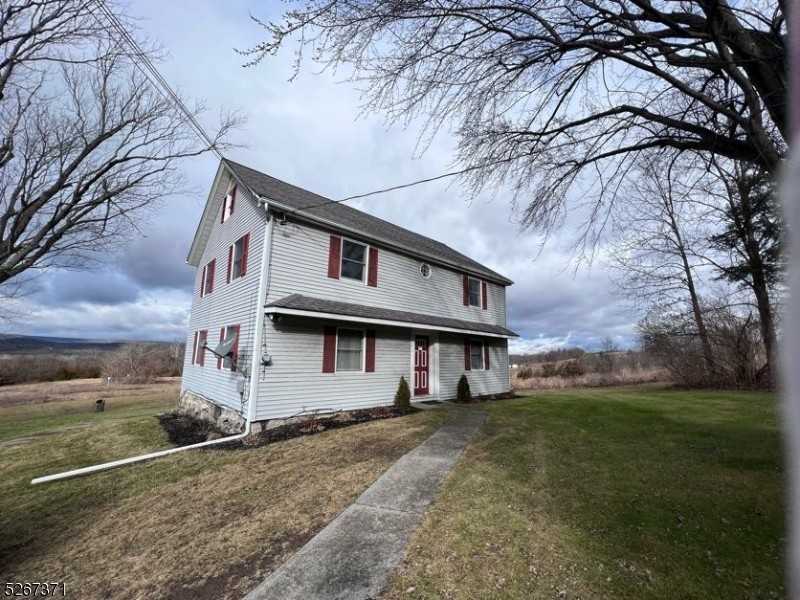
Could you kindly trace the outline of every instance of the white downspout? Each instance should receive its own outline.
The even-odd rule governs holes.
[[[265,312],[264,308],[269,281],[269,263],[271,259],[273,221],[270,217],[268,204],[264,203],[264,207],[267,219],[262,250],[262,265],[259,282],[256,321],[251,366],[250,370],[251,380],[248,396],[248,404],[244,432],[237,434],[217,439],[155,452],[119,460],[99,464],[32,479],[30,484],[39,484],[86,475],[140,462],[154,459],[184,451],[240,440],[248,436],[251,431],[251,424],[255,416],[255,406],[257,397],[261,359],[261,350]]]

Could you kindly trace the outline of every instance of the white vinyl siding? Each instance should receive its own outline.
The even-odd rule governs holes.
[[[263,368],[256,411],[256,420],[280,418],[317,410],[356,410],[392,404],[401,376],[410,382],[410,330],[398,328],[375,327],[375,372],[353,371],[322,372],[324,328],[338,323],[309,318],[283,316],[276,324],[267,318],[265,322],[265,346],[272,358],[272,365]]]
[[[272,270],[267,301],[274,301],[294,293],[320,298],[492,324],[506,325],[505,286],[487,281],[488,307],[485,311],[479,306],[463,306],[463,272],[431,263],[431,276],[425,279],[420,272],[421,260],[378,246],[378,287],[364,286],[361,282],[346,278],[332,279],[327,276],[330,232],[288,220],[284,225],[276,225],[273,232]]]
[[[220,223],[220,212],[224,196],[228,188],[229,179],[224,166],[215,181],[216,186],[212,194],[212,200],[216,205],[211,232],[199,264],[204,266],[216,258],[216,274],[213,293],[200,297],[200,279],[203,270],[201,266],[197,271],[189,327],[187,348],[192,349],[193,331],[207,330],[207,343],[210,348],[216,347],[220,340],[220,330],[230,325],[239,324],[239,353],[251,356],[257,306],[256,301],[261,265],[262,247],[266,221],[264,211],[243,187],[237,188],[233,214],[224,223]],[[191,363],[191,352],[186,352],[181,389],[194,392],[210,400],[237,410],[242,408],[242,397],[237,384],[241,374],[228,368],[216,369],[217,358],[210,352],[205,353],[205,367]],[[226,282],[226,272],[229,247],[248,232],[250,236],[246,276]]]
[[[489,369],[483,369],[464,371],[464,337],[456,334],[440,334],[439,340],[440,348],[439,360],[440,368],[440,398],[445,400],[455,398],[459,378],[462,374],[466,374],[473,395],[479,395],[503,393],[511,389],[508,366],[507,340],[495,338],[482,338],[483,343],[487,345],[489,350]]]

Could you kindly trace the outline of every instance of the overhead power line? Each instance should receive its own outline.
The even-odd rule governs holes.
[[[213,140],[204,129],[193,114],[163,76],[153,64],[149,58],[136,41],[127,30],[123,24],[106,5],[104,0],[97,0],[97,4],[108,22],[120,35],[122,39],[132,50],[134,64],[145,76],[159,93],[166,99],[174,103],[177,108],[182,112],[191,128],[206,145],[222,160],[223,155]]]

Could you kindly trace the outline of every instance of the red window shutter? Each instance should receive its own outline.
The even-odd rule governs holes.
[[[219,339],[220,343],[225,339],[225,326],[220,329]],[[217,369],[221,369],[222,365],[222,358],[218,356],[217,359]]]
[[[191,357],[192,357],[191,362],[192,364],[196,364],[197,360],[198,334],[198,332],[195,332],[193,338],[192,354]]]
[[[484,368],[486,369],[490,369],[490,349],[488,344],[484,343]]]
[[[222,210],[221,209],[220,224],[224,223],[227,206],[228,198],[228,197],[227,193],[223,199]]]
[[[470,343],[469,339],[464,339],[464,359],[465,363],[464,364],[467,371],[471,370],[470,349]]]
[[[230,199],[229,213],[232,217],[234,210],[235,201],[236,199],[237,187],[238,186],[234,185],[231,190]]]
[[[468,277],[465,273],[463,276],[463,305],[468,307],[469,303],[469,282]]]
[[[240,276],[243,277],[245,276],[247,269],[247,265],[249,249],[249,233],[243,237],[242,252],[241,268],[241,272]]]
[[[375,330],[366,330],[366,347],[365,370],[367,372],[375,372],[375,359],[376,337]]]
[[[331,234],[330,239],[329,253],[328,274],[329,278],[339,279],[340,275],[341,251],[341,237]]]
[[[482,309],[486,310],[488,306],[488,295],[487,284],[484,280],[481,283],[482,306]]]
[[[200,285],[200,297],[203,297],[205,294],[206,272],[207,267],[205,266],[204,265],[202,272],[201,280]]]
[[[378,277],[378,249],[371,246],[369,248],[369,262],[367,284],[372,287],[377,287]]]
[[[226,283],[230,283],[231,279],[232,265],[233,254],[234,248],[232,244],[229,248],[228,257],[227,268]]]
[[[235,330],[235,334],[234,343],[232,349],[231,371],[236,371],[237,369],[238,356],[239,338],[240,325],[236,325],[229,327]]]
[[[323,352],[323,356],[322,373],[331,373],[335,372],[335,357],[336,335],[336,328],[331,326],[326,326],[324,329]]]

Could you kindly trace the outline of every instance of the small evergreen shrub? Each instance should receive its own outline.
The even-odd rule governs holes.
[[[465,374],[463,374],[459,380],[457,388],[457,402],[462,403],[466,403],[471,401],[472,397],[470,388],[468,380]]]
[[[411,408],[410,399],[410,390],[408,385],[403,376],[401,376],[394,401],[394,406],[403,414],[410,412]]]

